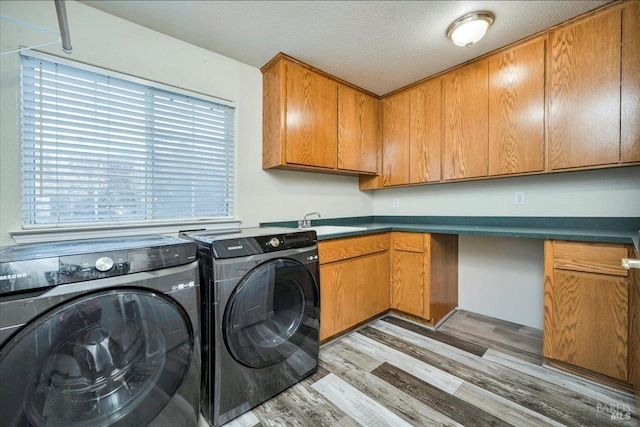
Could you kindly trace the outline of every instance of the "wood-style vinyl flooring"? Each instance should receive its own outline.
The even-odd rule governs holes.
[[[382,318],[321,347],[319,368],[316,374],[231,422],[226,426],[549,426],[637,426],[638,422],[633,395],[599,385],[542,365],[542,331],[464,311],[457,311],[436,331],[393,316]]]

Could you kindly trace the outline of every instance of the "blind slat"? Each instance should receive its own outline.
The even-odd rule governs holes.
[[[22,56],[22,114],[23,156],[22,199],[23,225],[70,224],[167,219],[210,219],[233,218],[235,214],[235,107],[180,93],[172,93],[166,90],[50,61]]]

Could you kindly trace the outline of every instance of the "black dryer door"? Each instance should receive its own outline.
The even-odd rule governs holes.
[[[161,411],[178,389],[191,363],[193,340],[193,333],[185,313],[175,302],[163,296],[138,290],[122,289],[93,293],[68,301],[39,317],[21,330],[0,349],[0,426],[119,426],[146,425]]]
[[[317,351],[319,331],[319,290],[313,274],[302,264],[294,260],[281,258],[268,261],[252,269],[238,284],[225,307],[223,323],[224,338],[228,350],[235,360],[251,368],[265,368],[283,362],[299,350],[312,354]]]

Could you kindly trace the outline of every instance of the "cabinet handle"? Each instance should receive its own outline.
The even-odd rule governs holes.
[[[625,269],[629,270],[630,269],[634,268],[636,269],[640,269],[640,259],[634,259],[624,258],[623,257],[621,266]]]

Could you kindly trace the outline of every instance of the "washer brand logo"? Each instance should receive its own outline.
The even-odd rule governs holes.
[[[229,245],[228,250],[232,251],[230,250],[238,250],[243,249],[243,246],[242,245],[239,245],[235,246],[230,246]]]
[[[26,273],[17,273],[19,274],[14,274],[4,275],[0,276],[0,281],[6,280],[10,280],[26,278],[28,277],[28,274]]]
[[[189,281],[191,282],[184,283],[180,283],[172,286],[172,291],[182,290],[187,288],[191,288],[195,286],[195,282],[193,281]]]

